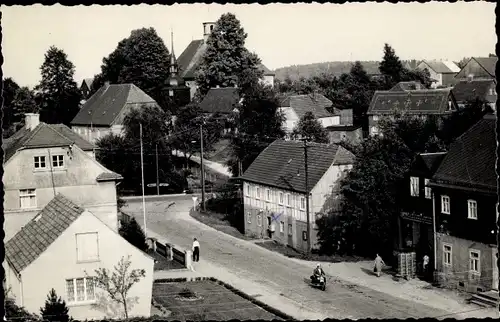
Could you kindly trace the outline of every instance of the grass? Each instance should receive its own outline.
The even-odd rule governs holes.
[[[151,249],[148,249],[147,253],[155,259],[154,269],[155,271],[162,270],[183,269],[185,268],[182,264],[175,260],[171,260],[171,261],[167,259],[161,255],[155,252]]]
[[[296,258],[304,260],[322,262],[355,262],[367,260],[368,259],[356,256],[323,255],[313,252],[310,254],[306,254],[292,248],[288,246],[280,244],[274,241],[266,241],[254,243],[269,250],[274,251],[291,258]]]
[[[225,216],[226,215],[212,212],[205,212],[191,211],[190,214],[191,216],[202,223],[211,227],[217,230],[232,236],[244,240],[250,240],[250,238],[242,233],[236,228],[232,226],[229,221],[224,219]]]
[[[238,320],[252,320],[256,319],[271,320],[282,320],[277,316],[265,310],[261,307],[244,298],[222,285],[214,281],[208,280],[202,281],[166,283],[155,283],[153,286],[153,299],[172,314],[163,320],[172,321],[208,321],[213,320],[217,321]],[[179,293],[186,292],[186,288],[198,296],[199,300],[189,301],[182,301],[179,297]]]

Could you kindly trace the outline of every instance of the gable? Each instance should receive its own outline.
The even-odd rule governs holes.
[[[499,58],[495,57],[486,57],[482,58],[478,57],[472,57],[462,69],[455,77],[457,79],[466,79],[469,75],[473,75],[474,79],[495,79],[495,75],[496,64]]]

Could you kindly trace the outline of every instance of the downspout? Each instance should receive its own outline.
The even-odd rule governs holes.
[[[23,287],[22,278],[20,273],[18,273],[19,284],[20,290],[20,307],[24,307],[24,298]]]
[[[433,227],[434,243],[433,247],[434,253],[434,271],[437,271],[437,239],[436,220],[436,215],[435,196],[433,189],[432,191],[432,198],[433,218]]]

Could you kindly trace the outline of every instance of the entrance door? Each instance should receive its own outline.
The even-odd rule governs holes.
[[[494,247],[492,250],[492,262],[493,264],[492,289],[498,291],[499,275],[499,273],[497,263],[498,249],[497,251]]]

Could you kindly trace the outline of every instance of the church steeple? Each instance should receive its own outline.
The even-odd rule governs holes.
[[[171,30],[171,44],[170,69],[170,73],[172,78],[176,77],[178,72],[178,66],[174,51],[173,30],[172,32]]]

